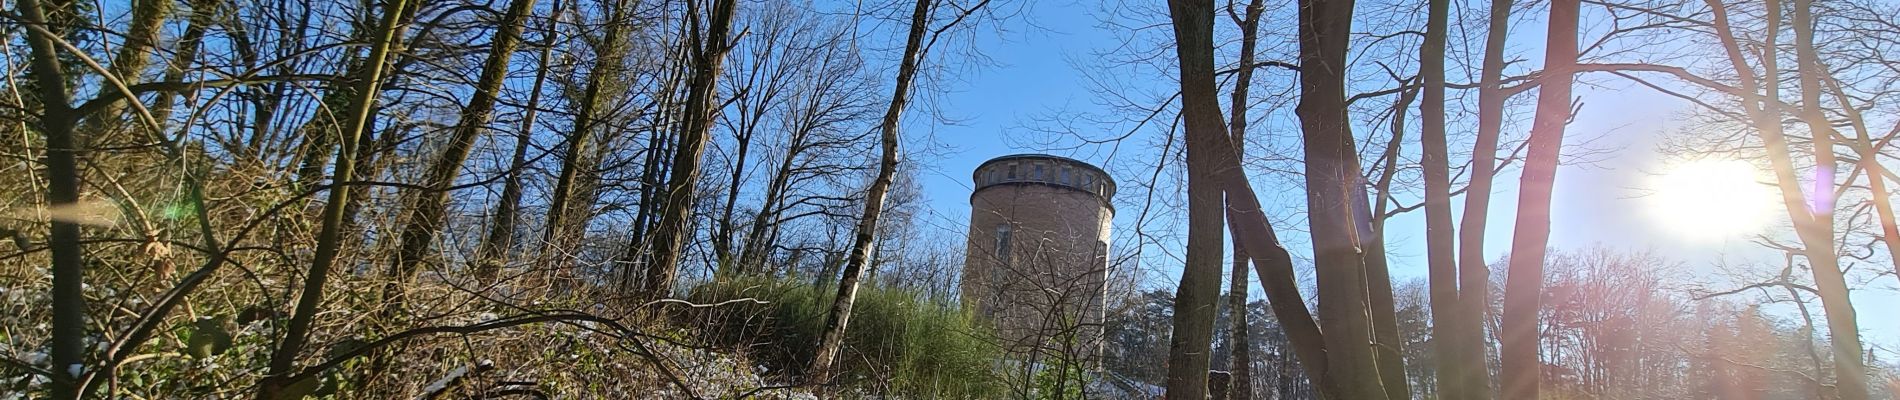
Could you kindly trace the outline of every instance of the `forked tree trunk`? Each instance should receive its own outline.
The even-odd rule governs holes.
[[[1784,207],[1803,246],[1802,253],[1809,262],[1826,318],[1835,361],[1837,396],[1844,400],[1863,400],[1868,398],[1862,352],[1855,312],[1850,301],[1835,246],[1830,199],[1825,210],[1811,211],[1793,164],[1793,155],[1783,129],[1778,87],[1780,79],[1776,53],[1781,19],[1779,1],[1771,0],[1764,5],[1766,28],[1760,58],[1762,74],[1758,79],[1730,25],[1726,6],[1716,0],[1704,0],[1712,11],[1712,27],[1737,77],[1744,112],[1760,136],[1774,174]],[[1832,165],[1823,164],[1816,167],[1825,170],[1831,182]],[[1831,148],[1816,147],[1817,152],[1832,152]],[[1816,194],[1831,195],[1831,188]]]
[[[1345,102],[1345,74],[1353,6],[1351,0],[1303,0],[1299,2],[1299,51],[1301,62],[1301,100],[1296,108],[1305,141],[1305,173],[1309,226],[1315,252],[1319,323],[1325,334],[1328,380],[1334,380],[1336,399],[1370,400],[1388,398],[1372,343],[1371,302],[1367,296],[1369,284],[1364,255],[1360,251],[1371,232],[1358,159]]]
[[[1540,333],[1538,324],[1541,302],[1544,258],[1550,231],[1550,201],[1565,129],[1571,114],[1571,90],[1577,56],[1577,41],[1580,0],[1553,0],[1550,9],[1544,70],[1524,168],[1519,183],[1520,193],[1506,287],[1501,336],[1503,397],[1509,399],[1537,399],[1543,366],[1539,354]]]
[[[161,38],[162,28],[172,10],[173,0],[145,0],[134,2],[127,31],[122,44],[115,52],[107,69],[128,87],[143,82],[143,72],[154,57],[154,51]],[[83,116],[76,116],[80,125],[78,131],[92,135],[109,134],[129,103],[138,99],[126,99],[126,101],[112,102],[99,111]],[[113,85],[100,85],[99,94],[95,98],[117,94]],[[153,116],[163,118],[162,114]],[[154,131],[152,135],[160,134]]]
[[[1383,171],[1373,188],[1378,191],[1371,213],[1372,234],[1367,236],[1364,249],[1368,288],[1369,310],[1373,319],[1373,339],[1381,377],[1388,390],[1388,395],[1409,395],[1409,384],[1404,380],[1403,343],[1398,333],[1396,309],[1391,288],[1386,246],[1384,237],[1393,180],[1397,174],[1404,136],[1406,118],[1401,114],[1410,108],[1417,98],[1418,90],[1403,90],[1394,105],[1390,139],[1382,157],[1384,161]]]
[[[1210,172],[1223,190],[1227,203],[1226,217],[1233,238],[1242,244],[1245,252],[1253,263],[1271,307],[1286,333],[1288,342],[1312,386],[1328,399],[1342,399],[1345,383],[1329,374],[1327,344],[1298,289],[1290,254],[1281,246],[1271,224],[1266,218],[1233,150],[1231,138],[1217,113],[1196,112],[1182,115],[1196,120],[1187,131],[1187,146],[1213,146],[1217,151],[1211,152]],[[1171,18],[1177,32],[1177,53],[1180,58],[1183,106],[1185,111],[1197,104],[1203,107],[1216,103],[1217,93],[1213,82],[1212,5],[1210,0],[1175,0],[1170,3]],[[1192,129],[1214,125],[1218,129]]]
[[[915,76],[925,54],[924,39],[928,31],[934,0],[916,0],[910,22],[906,44],[898,70],[890,103],[880,122],[881,152],[878,172],[866,194],[863,214],[856,225],[854,237],[839,285],[808,375],[808,383],[825,384],[831,380],[836,357],[841,350],[863,271],[874,250],[873,242],[886,196],[894,179],[899,160],[901,117],[909,102]]]
[[[187,19],[187,26],[176,40],[169,66],[165,69],[164,82],[177,82],[182,81],[191,67],[196,61],[201,50],[205,33],[213,23],[211,19],[221,1],[217,0],[191,0],[191,15]],[[168,121],[173,109],[173,99],[176,95],[169,91],[162,91],[157,93],[151,108],[152,115],[157,118],[160,125],[158,134],[163,134],[162,129]],[[263,124],[263,120],[255,123]]]
[[[726,55],[732,48],[729,38],[736,4],[734,0],[714,0],[709,14],[710,20],[703,38],[696,32],[689,32],[695,40],[691,47],[693,70],[687,86],[688,90],[681,133],[671,165],[672,170],[667,183],[659,224],[655,229],[652,262],[647,266],[640,298],[648,300],[670,296],[676,279],[685,241],[693,233],[689,228],[706,141],[719,108],[715,101],[718,79]],[[698,18],[697,1],[688,1],[689,18]]]
[[[1847,95],[1836,80],[1829,75],[1827,82],[1841,110],[1846,116],[1858,136],[1850,144],[1859,156],[1858,167],[1867,174],[1870,194],[1869,202],[1874,206],[1879,223],[1882,229],[1881,239],[1886,246],[1895,271],[1895,277],[1900,279],[1900,227],[1896,227],[1896,219],[1885,180],[1886,168],[1877,161],[1878,149],[1886,146],[1891,138],[1885,138],[1877,143],[1871,139],[1871,133],[1860,110],[1854,107],[1854,100]]]
[[[324,288],[341,244],[344,208],[349,201],[349,189],[334,185],[328,192],[328,198],[321,217],[315,253],[300,295],[286,328],[283,339],[272,352],[267,375],[259,385],[258,398],[262,400],[276,399],[281,390],[294,382],[285,381],[296,373],[295,362],[307,339],[323,296]],[[399,39],[396,34],[408,0],[392,0],[384,10],[370,42],[371,50],[365,62],[365,75],[355,82],[353,108],[347,111],[342,139],[331,182],[349,182],[354,178],[357,142],[366,128],[363,124],[370,116],[390,51]]]

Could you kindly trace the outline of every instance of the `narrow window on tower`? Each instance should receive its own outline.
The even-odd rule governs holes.
[[[1108,259],[1107,250],[1108,244],[1104,241],[1097,240],[1094,250],[1094,257],[1095,257],[1093,265],[1104,269],[1107,267]]]
[[[1071,182],[1071,167],[1065,166],[1061,168],[1059,177],[1058,182],[1065,185],[1069,185]]]
[[[1013,180],[1017,178],[1017,166],[1014,162],[1008,165],[1007,172],[1007,179]]]
[[[996,242],[994,246],[995,252],[995,256],[1000,260],[1007,262],[1010,250],[1011,238],[1013,227],[1008,223],[997,225],[995,232]]]
[[[1034,165],[1034,170],[1031,179],[1039,181],[1044,180],[1043,170],[1043,166],[1040,162]]]

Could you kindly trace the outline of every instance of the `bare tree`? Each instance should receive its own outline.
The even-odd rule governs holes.
[[[1211,1],[1171,0],[1168,5],[1174,29],[1182,90],[1182,121],[1186,128],[1188,163],[1188,234],[1185,266],[1175,296],[1166,385],[1168,398],[1199,399],[1207,397],[1211,344],[1219,290],[1222,231],[1222,200],[1216,183],[1218,174],[1240,172],[1218,170],[1238,163],[1218,163],[1214,157],[1234,157],[1233,144],[1220,145],[1231,135],[1222,123],[1213,73],[1212,34],[1214,11]]]
[[[491,119],[496,101],[507,73],[507,68],[521,39],[523,21],[532,11],[534,0],[511,0],[505,13],[499,22],[485,63],[468,101],[461,112],[447,145],[426,170],[422,182],[427,187],[407,189],[404,203],[410,208],[409,220],[400,232],[400,242],[391,273],[398,283],[412,278],[444,225],[449,206],[449,194],[479,136]],[[398,286],[391,288],[397,291],[404,290]]]
[[[1757,59],[1763,73],[1758,80],[1731,26],[1727,7],[1716,0],[1706,0],[1713,12],[1713,28],[1736,74],[1743,101],[1741,105],[1763,143],[1772,167],[1785,209],[1803,246],[1803,253],[1810,265],[1826,315],[1835,362],[1837,395],[1846,400],[1867,399],[1865,367],[1862,363],[1858,326],[1835,248],[1831,199],[1817,199],[1822,205],[1810,209],[1809,200],[1803,193],[1792,159],[1792,153],[1780,119],[1783,112],[1778,93],[1780,71],[1776,56],[1781,9],[1779,1],[1769,1],[1765,6],[1765,45]],[[1831,139],[1817,138],[1832,128],[1815,131],[1814,148],[1816,167],[1828,172],[1823,180],[1825,185],[1814,196],[1831,197],[1832,165],[1822,163],[1833,161]],[[1797,59],[1810,59],[1798,53],[1812,50],[1800,50],[1797,43]]]
[[[295,373],[295,363],[307,339],[319,306],[323,299],[324,285],[335,262],[343,233],[344,209],[349,200],[349,191],[344,184],[354,180],[358,143],[374,105],[390,50],[399,39],[396,32],[407,4],[407,0],[394,0],[383,11],[372,35],[371,50],[365,62],[367,73],[355,82],[351,109],[343,126],[347,127],[338,151],[328,198],[322,215],[316,250],[295,309],[289,321],[284,338],[272,353],[268,377],[259,386],[258,399],[275,399],[284,388],[296,382],[285,381]]]
[[[1464,378],[1468,361],[1463,355],[1469,334],[1461,331],[1459,302],[1460,290],[1452,219],[1445,104],[1445,57],[1450,0],[1430,0],[1426,35],[1420,54],[1420,78],[1422,85],[1421,120],[1421,162],[1425,183],[1425,203],[1429,290],[1435,342],[1437,372],[1435,376],[1439,395],[1448,398],[1467,398]]]
[[[692,70],[688,83],[679,138],[670,167],[672,171],[664,189],[665,196],[653,244],[653,261],[647,266],[641,296],[650,300],[672,295],[684,244],[691,232],[689,225],[707,137],[718,111],[716,87],[725,57],[733,47],[729,38],[736,4],[735,0],[713,0],[708,11],[705,31],[703,36],[698,29],[701,19],[698,1],[687,1],[688,19],[693,27],[688,31]]]
[[[1364,256],[1357,251],[1370,233],[1370,222],[1354,139],[1349,128],[1344,77],[1353,6],[1351,1],[1302,0],[1300,10],[1301,97],[1296,111],[1301,122],[1305,157],[1309,231],[1312,237],[1316,269],[1319,323],[1325,334],[1327,379],[1337,379],[1335,397],[1343,399],[1368,399],[1387,398],[1387,388],[1369,382],[1383,382],[1372,346],[1366,341],[1373,336],[1367,289],[1369,285]]]
[[[607,0],[607,12],[602,15],[602,36],[591,43],[593,62],[585,81],[571,107],[575,108],[571,129],[567,135],[559,169],[546,218],[543,255],[563,253],[585,232],[584,228],[592,213],[594,179],[589,177],[598,166],[598,141],[610,113],[608,102],[617,95],[614,89],[618,89],[630,34],[628,29],[637,27],[625,20],[638,3],[628,0]]]
[[[935,0],[916,0],[911,14],[906,43],[895,80],[891,99],[879,127],[881,146],[878,172],[865,195],[863,212],[857,223],[853,239],[827,320],[810,369],[808,380],[813,383],[825,383],[830,382],[834,360],[841,347],[858,290],[861,277],[872,254],[873,241],[884,206],[885,197],[890,189],[899,161],[901,138],[899,130],[902,115],[910,101],[911,91],[919,66],[929,52],[925,40],[929,30]]]
[[[78,215],[59,215],[58,212],[75,213],[80,195],[80,179],[77,160],[81,143],[73,129],[77,114],[71,109],[66,74],[56,43],[63,40],[60,35],[71,26],[48,23],[47,12],[39,0],[23,0],[18,3],[19,12],[26,23],[45,28],[26,30],[27,41],[32,51],[30,71],[39,92],[40,116],[37,127],[46,141],[46,204],[54,213],[48,238],[52,253],[53,290],[51,294],[53,310],[50,357],[51,364],[57,369],[52,376],[51,395],[57,399],[77,399],[82,397],[79,379],[85,368],[86,300],[82,291],[83,259]]]
[[[1479,84],[1478,124],[1472,152],[1462,216],[1458,228],[1458,301],[1452,322],[1457,329],[1435,330],[1434,334],[1439,340],[1452,341],[1453,353],[1439,353],[1438,357],[1451,359],[1461,367],[1451,370],[1438,370],[1437,374],[1450,374],[1460,379],[1455,393],[1446,393],[1468,399],[1485,400],[1491,398],[1491,388],[1487,364],[1485,331],[1483,322],[1490,307],[1490,280],[1484,256],[1484,236],[1495,174],[1500,133],[1504,120],[1504,102],[1511,95],[1502,89],[1504,58],[1512,0],[1491,0]]]
[[[1248,290],[1248,260],[1244,247],[1235,240],[1232,247],[1232,264],[1229,287],[1230,333],[1227,345],[1231,352],[1231,364],[1229,371],[1232,377],[1228,397],[1232,399],[1253,399],[1255,390],[1252,385],[1252,357],[1247,306]],[[1246,7],[1243,17],[1236,21],[1242,31],[1240,57],[1230,104],[1229,127],[1237,158],[1244,159],[1248,116],[1249,90],[1252,84],[1260,18],[1265,9],[1263,0],[1252,0]]]
[[[513,249],[523,189],[523,175],[528,163],[528,150],[533,144],[533,134],[539,113],[543,89],[549,73],[554,43],[560,38],[557,26],[563,12],[562,1],[556,0],[552,11],[543,28],[543,45],[538,57],[533,82],[530,86],[526,109],[517,129],[516,138],[508,169],[503,178],[503,186],[493,213],[491,225],[478,248],[475,275],[479,280],[486,281],[493,279],[507,260],[508,253]]]
[[[1574,0],[1557,0],[1552,2],[1548,28],[1545,61],[1536,113],[1529,144],[1529,150],[1519,184],[1520,195],[1505,295],[1502,337],[1502,394],[1505,399],[1537,398],[1542,371],[1538,343],[1540,335],[1536,322],[1541,308],[1543,265],[1550,229],[1550,202],[1565,129],[1571,115],[1571,88],[1577,56],[1577,28],[1581,2]]]

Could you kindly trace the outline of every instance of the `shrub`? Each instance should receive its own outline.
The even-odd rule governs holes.
[[[993,398],[1005,391],[992,369],[1001,354],[998,348],[982,338],[991,337],[951,300],[922,298],[914,293],[865,285],[855,303],[839,367],[841,377],[865,392],[920,398]],[[737,347],[781,377],[794,378],[808,366],[836,289],[788,280],[763,277],[746,277],[700,285],[692,290],[689,299],[702,304],[750,298],[761,302],[738,302],[710,308],[696,309],[681,316],[691,325],[702,326],[705,334],[723,346]]]

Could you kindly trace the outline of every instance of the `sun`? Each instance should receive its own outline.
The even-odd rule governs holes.
[[[1759,232],[1770,216],[1773,202],[1769,188],[1762,183],[1762,176],[1752,164],[1740,160],[1713,158],[1678,161],[1649,183],[1651,220],[1665,229],[1688,239],[1700,241],[1715,241]]]

